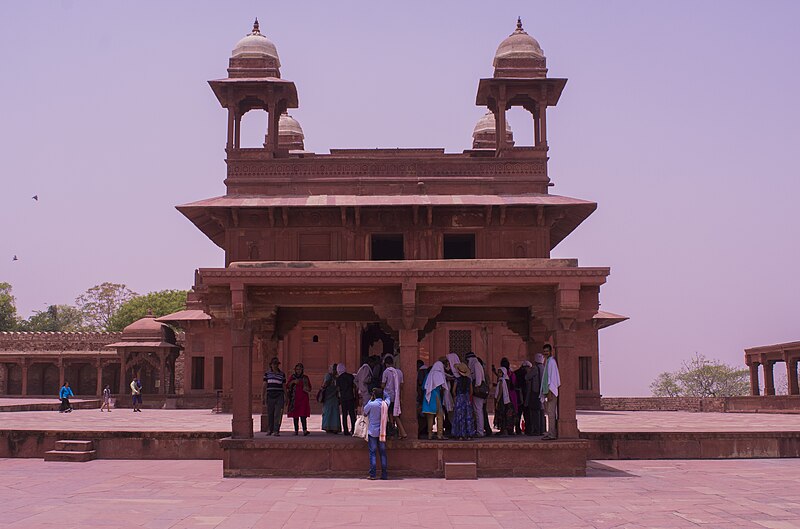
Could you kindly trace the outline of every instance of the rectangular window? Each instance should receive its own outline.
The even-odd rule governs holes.
[[[469,330],[449,330],[449,346],[448,353],[457,353],[463,358],[465,354],[472,351],[472,332]]]
[[[205,363],[205,357],[192,357],[192,374],[191,378],[192,382],[192,390],[200,390],[204,389],[204,385],[205,375],[204,371]]]
[[[590,357],[581,356],[579,359],[579,390],[592,390],[592,358]]]
[[[223,357],[217,356],[214,359],[214,390],[219,390],[223,389]]]
[[[475,259],[476,253],[475,234],[445,234],[443,237],[443,259]]]
[[[404,260],[404,240],[402,234],[397,235],[373,234],[371,237],[371,260]]]

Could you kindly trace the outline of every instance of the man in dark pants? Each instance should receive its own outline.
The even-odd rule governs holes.
[[[279,436],[280,429],[285,398],[284,388],[286,380],[285,374],[279,369],[280,363],[277,357],[272,357],[268,370],[263,376],[265,401],[268,419],[268,430],[265,434]]]
[[[371,393],[371,399],[364,407],[363,413],[367,417],[368,423],[368,442],[370,467],[368,477],[372,480],[376,479],[376,452],[380,454],[381,472],[381,479],[384,480],[388,479],[388,468],[385,437],[386,423],[388,419],[388,407],[389,403],[384,398],[383,390],[379,388],[374,388]],[[382,410],[382,406],[386,406],[386,410]],[[380,435],[383,430],[383,436]]]

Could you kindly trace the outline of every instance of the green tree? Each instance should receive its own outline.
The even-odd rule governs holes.
[[[122,304],[109,321],[107,331],[121,331],[128,325],[145,316],[150,310],[154,316],[158,317],[182,310],[186,308],[187,290],[163,290],[135,297]]]
[[[16,328],[17,320],[17,312],[15,302],[15,298],[12,294],[12,286],[8,283],[4,282],[0,282],[0,331],[12,331]]]
[[[123,304],[138,295],[123,284],[105,282],[89,289],[76,299],[76,304],[83,314],[84,322],[87,327],[98,330],[107,331],[111,318]]]
[[[658,396],[715,397],[741,396],[749,394],[749,371],[725,364],[717,360],[710,360],[697,352],[691,360],[683,362],[681,368],[677,371],[672,373],[666,372],[659,375],[650,386],[653,395]]]
[[[650,388],[653,395],[659,397],[676,397],[680,395],[681,388],[674,373],[666,372],[661,372],[650,385]]]
[[[50,305],[46,311],[36,311],[29,319],[20,321],[18,325],[18,330],[22,331],[39,332],[76,332],[84,330],[83,325],[83,314],[78,308],[68,305]]]

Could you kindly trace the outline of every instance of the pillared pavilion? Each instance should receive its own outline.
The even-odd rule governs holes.
[[[493,61],[494,75],[478,80],[476,104],[488,111],[475,125],[471,148],[452,154],[438,148],[394,149],[331,149],[329,153],[313,153],[304,149],[304,130],[288,113],[300,104],[296,84],[281,77],[281,64],[275,44],[262,34],[257,20],[251,32],[237,43],[230,57],[227,77],[208,82],[227,115],[226,195],[178,206],[179,210],[225,252],[225,267],[197,269],[187,310],[158,320],[180,324],[186,331],[186,393],[221,391],[232,412],[232,436],[225,445],[228,476],[253,464],[247,450],[259,449],[252,416],[261,413],[261,379],[271,357],[277,356],[287,371],[301,361],[316,388],[331,364],[343,362],[353,373],[370,354],[395,352],[406,379],[401,398],[404,411],[416,409],[415,373],[418,358],[428,363],[450,352],[474,352],[490,366],[506,356],[514,366],[540,352],[544,342],[553,344],[561,373],[559,439],[577,440],[576,406],[599,407],[598,330],[626,318],[600,310],[599,293],[611,270],[605,267],[580,267],[576,259],[553,259],[550,252],[597,208],[594,202],[549,193],[547,111],[557,104],[568,79],[549,77],[544,51],[518,20],[516,29],[500,43]],[[267,111],[268,121],[263,147],[241,147],[241,120],[253,110]],[[534,145],[516,144],[505,113],[516,106],[530,113]],[[415,413],[403,413],[407,431],[416,432]]]

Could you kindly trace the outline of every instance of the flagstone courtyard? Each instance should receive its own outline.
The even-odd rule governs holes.
[[[0,528],[51,529],[66,527],[176,529],[191,528],[272,529],[277,528],[378,527],[387,528],[416,527],[442,529],[469,527],[521,529],[552,528],[760,528],[783,529],[800,527],[800,490],[797,486],[800,460],[636,461],[590,462],[587,478],[509,478],[462,481],[402,479],[379,482],[355,479],[222,479],[220,461],[137,461],[97,460],[86,463],[47,463],[37,459],[0,459]]]

